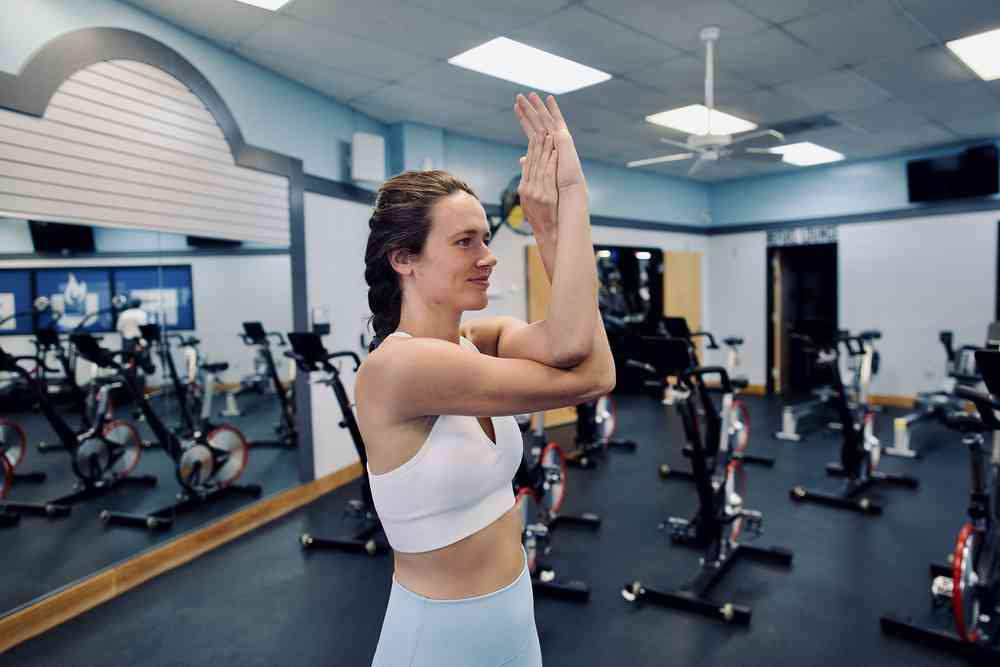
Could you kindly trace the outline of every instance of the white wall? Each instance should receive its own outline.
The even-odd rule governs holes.
[[[711,312],[711,319],[706,318],[706,327],[718,339],[730,336],[742,337],[745,341],[741,349],[740,362],[736,375],[747,377],[752,384],[766,384],[767,327],[766,316],[767,279],[766,274],[766,232],[754,232],[709,237],[707,263],[708,289],[705,293],[706,310]],[[720,343],[721,351],[705,351],[703,363],[710,365],[726,365],[725,347]]]
[[[331,351],[351,350],[363,357],[358,337],[364,332],[368,338],[366,326],[370,313],[367,302],[367,286],[364,281],[364,252],[369,230],[367,221],[371,214],[371,206],[309,193],[305,194],[305,223],[306,267],[308,303],[310,310],[320,306],[329,307],[331,334],[324,338],[324,345]],[[338,426],[341,417],[340,408],[330,387],[312,384],[312,418],[315,477],[320,478],[359,460],[347,430]],[[346,360],[341,362],[342,381],[353,402],[354,376],[352,364]]]
[[[884,336],[879,346],[883,365],[872,386],[873,393],[909,396],[939,386],[944,377],[944,351],[937,339],[939,330],[954,330],[956,344],[983,344],[987,326],[994,319],[997,251],[997,214],[988,212],[920,218],[904,221],[847,225],[839,228],[839,318],[842,329],[880,329]]]
[[[173,257],[166,255],[156,258],[136,258],[0,261],[0,268],[47,268],[65,266],[116,266],[190,264],[192,268],[193,295],[195,308],[195,335],[202,341],[201,349],[206,361],[228,361],[231,367],[221,376],[225,382],[236,382],[242,377],[253,372],[253,351],[242,342],[238,335],[242,330],[242,321],[259,320],[270,331],[288,332],[292,327],[290,259],[288,255],[250,255],[203,257]],[[33,352],[30,336],[0,336],[0,345],[13,354],[29,354]],[[121,346],[117,335],[102,334],[111,350]],[[283,363],[278,365],[283,378],[286,374]],[[160,382],[158,373],[151,381]]]

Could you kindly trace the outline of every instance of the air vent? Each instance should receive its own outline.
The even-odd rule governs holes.
[[[841,124],[827,115],[818,115],[809,117],[797,119],[770,126],[771,128],[780,132],[787,137],[792,135],[799,134],[804,132],[836,127]]]

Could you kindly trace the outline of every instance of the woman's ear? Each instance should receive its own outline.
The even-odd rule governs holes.
[[[412,264],[412,255],[406,249],[399,249],[392,251],[389,255],[389,261],[393,269],[400,275],[410,275],[413,269]]]

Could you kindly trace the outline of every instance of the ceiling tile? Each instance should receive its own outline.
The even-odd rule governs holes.
[[[989,88],[980,81],[954,83],[932,87],[900,97],[916,111],[933,120],[943,120],[965,115],[971,110],[984,114],[1000,112],[1000,99],[990,94]]]
[[[631,27],[680,49],[701,52],[704,48],[699,37],[700,28],[711,25],[719,26],[721,30],[720,42],[724,43],[729,37],[749,34],[767,28],[768,24],[745,10],[725,0],[673,0],[669,2],[657,0],[585,0],[585,6],[602,15]]]
[[[509,106],[513,117],[513,105],[517,94],[529,92],[526,87],[443,62],[436,64],[427,69],[402,79],[399,83],[409,88],[416,88],[444,95],[453,96],[500,109]]]
[[[236,50],[240,55],[287,78],[301,83],[311,88],[343,102],[372,92],[389,84],[389,82],[369,78],[314,63],[302,61],[269,51],[240,47]]]
[[[301,21],[278,15],[273,17],[269,23],[242,44],[249,49],[260,49],[294,57],[380,80],[397,80],[433,64],[433,60],[393,50],[383,45],[306,24]]]
[[[980,113],[976,112],[942,121],[944,125],[957,134],[965,138],[993,138],[1000,137],[1000,113]]]
[[[482,27],[501,35],[514,29],[530,24],[555,12],[567,4],[567,0],[506,0],[500,4],[493,0],[411,0],[411,4],[422,6],[439,14]]]
[[[561,104],[560,108],[569,128],[572,133],[583,132],[610,133],[615,132],[616,128],[623,127],[633,122],[633,119],[620,113],[586,105],[575,105]]]
[[[891,97],[888,93],[855,73],[849,71],[837,72],[807,80],[790,83],[777,87],[777,92],[797,99],[812,107],[818,112],[847,111],[871,107],[886,101]]]
[[[728,70],[748,77],[754,81],[767,85],[775,85],[806,78],[828,72],[832,69],[826,60],[777,28],[772,28],[751,34],[720,41],[717,52],[717,63]]]
[[[296,0],[281,12],[315,26],[324,26],[338,33],[351,34],[371,42],[388,45],[398,51],[417,54],[429,58],[446,59],[479,45],[497,36],[496,32],[461,22],[401,0],[367,0],[360,2],[349,0]]]
[[[932,32],[942,41],[947,41],[994,29],[1000,28],[1000,4],[991,0],[899,0],[900,5],[923,26]]]
[[[934,124],[929,124],[910,132],[904,133],[900,132],[880,133],[876,136],[879,141],[887,144],[880,153],[887,154],[919,150],[953,143],[959,138],[955,133],[944,127]]]
[[[449,131],[522,147],[527,147],[527,140],[513,111],[506,110],[501,112],[485,112],[473,118],[467,119],[450,127]]]
[[[928,119],[915,111],[907,104],[898,100],[891,100],[885,103],[870,108],[853,111],[836,112],[831,116],[841,124],[853,127],[866,132],[874,133],[896,131],[907,131],[922,127],[928,123]]]
[[[240,42],[257,29],[273,18],[272,12],[234,1],[206,3],[202,0],[127,0],[127,3],[150,12],[189,31],[215,41],[225,47],[231,47]]]
[[[719,109],[766,127],[783,121],[805,117],[817,113],[814,108],[802,101],[786,95],[781,94],[770,88],[762,88],[756,90],[731,94],[717,95],[716,102]]]
[[[640,84],[664,92],[676,101],[675,106],[680,106],[705,102],[704,88],[705,64],[703,59],[689,55],[682,55],[662,63],[643,69],[627,73],[627,78]],[[714,90],[716,96],[746,92],[759,87],[757,83],[746,77],[742,77],[721,67],[717,66],[714,73]]]
[[[742,7],[751,13],[763,19],[777,23],[783,23],[791,20],[814,15],[859,4],[865,0],[732,0],[734,4]]]
[[[904,17],[893,3],[888,0],[868,0],[862,4],[787,23],[782,28],[823,55],[835,66],[854,66],[912,51],[934,43],[934,39],[923,30]]]
[[[441,96],[431,92],[417,90],[394,83],[368,95],[352,100],[352,106],[384,122],[391,123],[408,120],[446,128],[470,122],[475,118],[484,113],[495,115],[497,110],[493,107],[476,104],[463,100]]]
[[[640,85],[624,78],[615,78],[597,85],[559,96],[560,103],[569,106],[579,106],[588,105],[619,112],[634,119],[639,119],[668,108],[673,99],[661,91]]]
[[[663,61],[678,54],[676,49],[606,19],[579,6],[572,6],[528,26],[512,31],[507,37],[546,51],[613,74],[620,73]]]
[[[928,87],[950,83],[972,81],[976,79],[970,70],[963,65],[944,47],[932,46],[906,55],[865,65],[855,71],[894,95],[904,97],[922,95]]]

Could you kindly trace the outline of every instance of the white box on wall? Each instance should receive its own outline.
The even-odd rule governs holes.
[[[385,141],[382,136],[358,132],[352,134],[351,178],[355,181],[366,181],[381,182],[386,179],[385,166]]]

